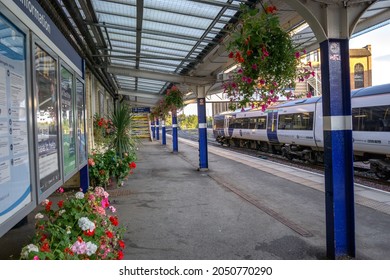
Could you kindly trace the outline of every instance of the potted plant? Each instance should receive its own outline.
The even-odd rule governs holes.
[[[229,79],[223,86],[224,90],[232,102],[237,102],[243,107],[250,103],[257,104],[265,109],[270,103],[278,100],[281,95],[290,98],[292,94],[289,89],[293,88],[296,80],[303,77],[307,79],[311,72],[310,67],[301,67],[300,57],[302,52],[297,49],[288,33],[280,25],[275,6],[264,6],[262,3],[259,8],[242,4],[240,5],[241,13],[239,19],[240,27],[233,31],[231,35],[231,40],[227,47],[230,52],[229,57],[233,59],[239,65],[231,75]]]
[[[183,107],[184,107],[184,99],[183,101],[184,94],[174,85],[169,89],[168,89],[164,98],[163,104],[166,105],[163,107],[170,109],[171,111],[175,111]]]
[[[122,103],[111,113],[110,118],[112,122],[113,129],[111,141],[109,147],[116,151],[117,155],[121,156],[125,153],[135,153],[135,148],[138,141],[133,137],[131,137],[131,128],[133,121],[133,116],[129,108],[126,104]]]
[[[81,260],[122,259],[125,244],[122,239],[125,228],[119,225],[118,217],[115,215],[116,209],[110,205],[108,198],[109,194],[101,187],[91,188],[86,193],[78,192],[73,195],[67,195],[61,187],[59,190],[65,197],[58,200],[56,205],[50,200],[46,199],[42,204],[42,210],[35,216],[36,222],[36,232],[30,243],[24,247],[21,252],[21,259],[36,260]]]

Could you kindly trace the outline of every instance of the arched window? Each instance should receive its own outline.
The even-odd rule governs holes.
[[[354,77],[355,89],[364,87],[364,66],[360,63],[356,64],[355,63],[354,70]]]

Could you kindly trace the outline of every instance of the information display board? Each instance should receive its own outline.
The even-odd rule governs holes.
[[[76,151],[75,147],[76,142],[75,131],[74,101],[73,88],[73,74],[65,68],[66,67],[61,66],[61,116],[62,130],[63,156],[64,172],[65,176],[71,174],[76,168]]]
[[[26,76],[26,39],[25,34],[21,32],[9,22],[0,14],[0,120],[0,225],[19,210],[32,201],[32,191],[30,173],[29,145],[28,140]]]
[[[36,114],[37,118],[37,135],[39,166],[40,193],[43,193],[60,180],[59,141],[58,113],[57,77],[57,61],[39,46],[35,45],[35,79],[36,93],[38,100],[38,105]]]
[[[77,116],[77,138],[79,153],[79,160],[78,164],[81,165],[87,160],[87,150],[86,141],[85,118],[85,101],[84,84],[78,79],[76,79],[76,94]]]

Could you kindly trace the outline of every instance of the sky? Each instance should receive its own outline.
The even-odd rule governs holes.
[[[367,45],[371,44],[372,56],[372,81],[373,85],[378,85],[388,83],[390,83],[390,23],[382,27],[363,34],[352,38],[349,43],[350,48],[361,48]],[[197,104],[188,104],[184,109],[184,115],[197,115]],[[207,116],[211,116],[212,112],[211,105],[206,103],[206,112]]]

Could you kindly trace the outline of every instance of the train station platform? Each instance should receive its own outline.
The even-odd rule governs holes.
[[[179,139],[179,153],[173,153],[168,137],[168,145],[164,146],[158,141],[145,141],[140,145],[138,153],[137,169],[122,188],[109,190],[111,204],[116,207],[120,222],[127,227],[124,239],[126,244],[124,260],[248,260],[258,259],[281,260],[326,260],[325,200],[323,189],[323,176],[274,163],[263,159],[235,153],[217,147],[209,146],[209,171],[197,171],[198,163],[198,143],[187,140]],[[390,260],[390,194],[356,185],[356,259],[373,260]],[[14,259],[20,251],[18,247],[26,245],[26,235],[31,234],[33,219],[29,219],[29,224],[12,230],[0,239],[2,258],[7,260],[11,250],[6,248],[12,246]]]

